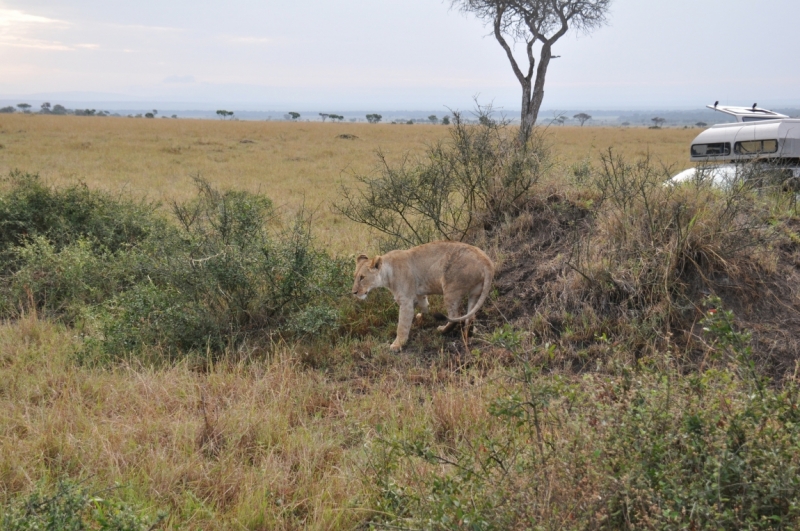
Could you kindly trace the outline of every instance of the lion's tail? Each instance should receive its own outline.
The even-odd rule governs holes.
[[[463,316],[456,318],[447,318],[448,321],[453,323],[466,321],[474,316],[482,306],[487,298],[490,292],[493,279],[493,269],[489,266],[484,267],[484,280],[483,289],[480,297],[475,305],[470,312]]]

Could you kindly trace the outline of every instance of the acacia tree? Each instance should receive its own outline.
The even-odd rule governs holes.
[[[592,116],[585,113],[581,113],[574,115],[573,118],[579,121],[581,126],[583,126],[586,121],[591,120]]]
[[[653,121],[655,125],[652,127],[657,128],[661,128],[661,127],[666,121],[667,120],[661,117],[655,117],[650,120]]]
[[[494,36],[506,53],[512,68],[522,88],[522,99],[520,137],[521,141],[527,141],[536,122],[543,99],[546,73],[552,56],[552,47],[570,28],[587,33],[604,24],[612,0],[451,0],[451,5],[465,13],[472,13],[486,24],[492,27]],[[524,43],[527,67],[520,65],[512,49],[512,43]],[[536,44],[540,46],[538,62],[533,52]]]

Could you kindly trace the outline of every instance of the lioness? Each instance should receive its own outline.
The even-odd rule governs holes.
[[[476,247],[459,242],[439,241],[422,245],[406,250],[394,250],[371,260],[365,255],[361,255],[356,259],[355,280],[352,294],[363,301],[372,288],[387,287],[400,307],[397,335],[390,347],[391,351],[399,351],[407,341],[414,316],[414,304],[418,306],[422,313],[428,313],[427,295],[443,294],[448,323],[438,328],[443,333],[455,323],[465,321],[468,328],[476,313],[485,301],[489,293],[494,273],[494,264],[486,254]],[[468,296],[467,314],[458,318],[461,301]]]

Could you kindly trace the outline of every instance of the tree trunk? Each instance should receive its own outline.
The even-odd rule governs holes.
[[[526,79],[520,79],[523,91],[523,97],[521,114],[520,137],[520,141],[524,143],[529,139],[537,119],[543,101],[545,80],[548,66],[552,55],[551,44],[546,41],[542,47],[538,64],[535,80],[532,87],[530,76]]]

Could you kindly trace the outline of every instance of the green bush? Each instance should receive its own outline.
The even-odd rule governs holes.
[[[34,308],[52,316],[59,316],[67,324],[76,324],[86,308],[99,304],[133,284],[136,278],[136,259],[141,256],[132,251],[124,251],[114,254],[102,247],[98,247],[89,240],[81,238],[58,249],[49,239],[40,235],[27,240],[20,246],[13,248],[13,255],[18,270],[11,276],[4,288],[0,284],[0,294],[6,295],[0,299],[0,315],[13,315],[21,309]]]
[[[160,226],[160,220],[156,214],[156,205],[113,196],[104,192],[89,190],[84,184],[74,185],[59,189],[43,184],[38,175],[13,171],[0,185],[0,274],[7,274],[15,271],[20,265],[19,258],[14,249],[37,237],[42,237],[51,242],[56,252],[80,240],[85,240],[103,251],[115,253],[145,241]]]
[[[60,482],[53,492],[41,488],[23,500],[7,508],[0,519],[0,529],[7,531],[81,531],[85,530],[100,531],[142,531],[155,528],[155,524],[143,515],[127,505],[107,497],[107,493],[94,494],[78,484],[67,482]]]
[[[220,192],[198,179],[199,198],[184,205],[174,205],[174,211],[179,223],[176,231],[168,237],[151,243],[145,248],[148,258],[146,280],[106,301],[95,315],[103,338],[104,351],[108,354],[131,351],[154,345],[171,354],[199,351],[221,352],[241,344],[251,337],[267,337],[275,333],[316,332],[325,324],[334,325],[337,318],[336,311],[326,311],[323,323],[310,323],[309,318],[316,309],[329,308],[344,291],[347,280],[344,264],[313,248],[308,220],[301,214],[288,226],[283,226],[265,197],[244,192]]]
[[[0,315],[10,317],[29,307],[80,327],[89,340],[89,352],[112,358],[155,348],[159,356],[176,357],[192,352],[217,354],[233,350],[253,337],[268,338],[275,335],[300,336],[335,329],[339,320],[339,300],[349,281],[349,265],[313,247],[309,220],[302,212],[287,224],[273,209],[271,201],[262,195],[236,191],[220,192],[201,179],[196,179],[198,194],[194,200],[173,205],[174,222],[141,209],[141,205],[78,187],[58,190],[45,187],[34,177],[14,174],[8,193],[2,197],[3,213],[15,236],[4,235],[6,277],[0,281]]]

